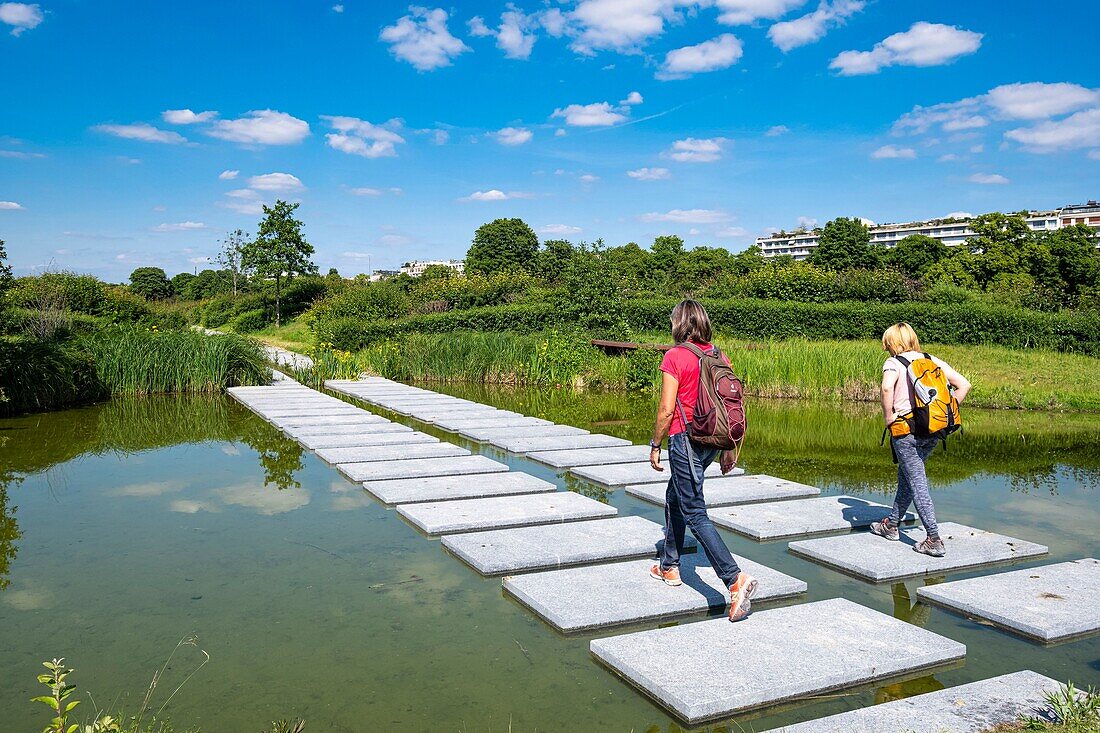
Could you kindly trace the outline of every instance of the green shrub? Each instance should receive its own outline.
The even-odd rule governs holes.
[[[919,293],[919,283],[909,279],[898,271],[890,269],[849,269],[836,274],[836,300],[846,300],[867,301],[885,303],[899,303],[915,299]]]
[[[636,391],[643,391],[652,389],[657,382],[660,372],[659,367],[662,360],[662,353],[652,349],[637,349],[628,353],[626,357],[627,366],[626,371],[626,385],[628,389]]]
[[[257,309],[246,311],[234,317],[231,323],[232,329],[238,333],[244,333],[261,330],[268,325],[269,321],[265,313],[262,309]]]
[[[389,281],[369,284],[352,286],[339,293],[324,298],[313,306],[307,314],[305,319],[318,333],[326,328],[330,328],[332,322],[344,319],[356,319],[366,322],[396,318],[408,313],[408,296],[401,288]],[[336,342],[326,338],[319,338],[320,341]]]
[[[816,266],[804,263],[796,263],[785,267],[763,267],[750,272],[735,281],[732,290],[724,294],[752,298],[771,299],[806,302],[829,302],[837,299],[837,279],[835,273]]]
[[[464,309],[497,305],[515,302],[538,288],[540,281],[525,272],[507,271],[488,275],[474,274],[416,281],[409,294],[421,312],[432,312],[433,305],[442,301],[447,304],[447,309]]]
[[[282,293],[281,300],[282,315],[284,319],[290,319],[300,314],[309,308],[316,301],[322,298],[328,292],[328,286],[324,278],[316,276],[295,277]]]
[[[102,398],[108,394],[98,381],[91,356],[63,342],[22,339],[0,339],[0,415],[7,415],[56,409]]]

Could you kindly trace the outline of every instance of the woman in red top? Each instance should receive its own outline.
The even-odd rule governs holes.
[[[685,527],[690,528],[716,573],[730,591],[730,621],[739,621],[749,614],[751,607],[750,599],[756,588],[757,580],[741,570],[708,516],[703,491],[704,471],[718,456],[718,450],[693,443],[687,432],[697,399],[699,376],[699,358],[682,344],[691,342],[704,351],[711,351],[712,328],[709,317],[702,305],[694,300],[684,300],[675,307],[671,315],[672,334],[677,346],[667,352],[661,364],[662,382],[661,397],[651,442],[650,463],[655,470],[663,471],[660,461],[661,442],[668,434],[670,475],[666,493],[665,536],[659,562],[652,567],[650,576],[673,586],[680,586],[679,558],[683,545]],[[735,459],[733,451],[723,451],[720,460],[722,473],[726,474],[734,467]]]

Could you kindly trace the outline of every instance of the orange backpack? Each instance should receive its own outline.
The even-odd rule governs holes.
[[[918,437],[937,437],[945,440],[950,435],[962,427],[962,422],[958,403],[952,392],[944,371],[929,354],[925,353],[911,361],[900,355],[894,356],[906,369],[906,379],[912,408],[910,412],[897,418],[887,429],[892,437],[901,437],[911,434]]]

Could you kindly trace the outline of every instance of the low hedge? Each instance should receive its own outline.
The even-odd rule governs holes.
[[[1041,348],[1100,356],[1100,313],[1089,311],[1047,313],[1012,307],[983,304],[882,303],[866,302],[805,303],[754,299],[703,300],[718,331],[725,337],[748,339],[878,339],[885,328],[899,321],[909,321],[925,341],[949,344],[995,344],[1019,348]],[[317,341],[332,343],[336,348],[352,350],[408,332],[441,333],[459,330],[532,332],[563,323],[560,315],[550,304],[526,304],[478,308],[380,321],[345,318],[314,322]],[[666,330],[675,299],[626,300],[621,306],[623,319],[635,330]]]

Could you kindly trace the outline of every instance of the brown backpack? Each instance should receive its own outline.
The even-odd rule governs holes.
[[[696,443],[721,450],[735,449],[739,455],[747,426],[743,403],[743,388],[741,380],[737,378],[716,346],[705,352],[693,343],[683,343],[678,346],[688,349],[699,359],[698,393],[693,416],[689,424],[686,419],[686,414],[678,398],[677,403],[690,439]]]

